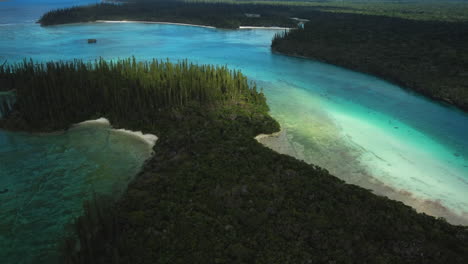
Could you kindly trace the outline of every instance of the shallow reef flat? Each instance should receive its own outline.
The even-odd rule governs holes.
[[[0,257],[3,263],[59,263],[59,246],[64,237],[74,231],[71,225],[75,219],[84,213],[82,202],[93,199],[93,195],[106,195],[115,201],[126,189],[128,184],[140,170],[145,160],[151,156],[152,145],[139,138],[111,129],[108,123],[100,123],[95,121],[77,125],[65,132],[34,134],[16,133],[0,130],[0,199],[1,203],[0,218]]]

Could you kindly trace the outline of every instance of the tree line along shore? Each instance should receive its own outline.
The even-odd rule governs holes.
[[[62,9],[48,12],[38,21],[42,26],[102,20],[128,20],[185,23],[233,29],[243,26],[284,27],[296,29],[276,35],[272,42],[272,50],[284,54],[312,58],[358,71],[375,75],[436,100],[468,110],[468,16],[463,15],[463,10],[468,10],[468,4],[454,3],[445,5],[416,3],[399,4],[391,3],[352,3],[340,4],[333,2],[316,3],[269,1],[241,1],[237,2],[217,1],[154,1],[136,0],[126,4],[102,4]],[[306,22],[304,26],[298,26],[298,18]]]
[[[468,22],[447,22],[410,20],[392,17],[337,13],[330,13],[318,12],[310,17],[310,21],[302,28],[277,34],[272,41],[272,49],[280,53],[316,59],[358,71],[375,75],[433,99],[447,103],[468,111],[468,44]]]
[[[279,124],[269,116],[265,97],[242,73],[221,67],[162,61],[139,62],[131,58],[112,62],[100,60],[90,64],[81,61],[40,63],[28,62],[0,67],[0,81],[16,93],[16,102],[0,123],[1,128],[31,131],[47,131],[66,128],[79,121],[105,116],[116,126],[158,135],[159,139],[154,148],[155,155],[149,159],[116,204],[99,197],[85,204],[85,214],[76,220],[61,248],[63,263],[346,263],[464,263],[468,257],[468,231],[466,227],[449,225],[445,220],[418,213],[402,203],[372,194],[369,190],[345,183],[323,169],[275,152],[259,144],[254,136],[279,131]]]
[[[260,5],[217,3],[192,3],[177,1],[158,1],[153,3],[115,4],[104,3],[95,5],[74,7],[50,11],[42,16],[38,21],[41,25],[46,26],[61,24],[87,22],[93,22],[99,20],[108,20],[119,21],[123,20],[165,22],[181,23],[208,26],[227,29],[236,29],[242,26],[263,26],[268,27],[272,26],[287,27],[296,27],[297,23],[283,14],[282,6],[268,5]],[[262,15],[258,16],[260,12]]]

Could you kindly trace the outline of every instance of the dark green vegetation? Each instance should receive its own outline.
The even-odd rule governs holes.
[[[310,21],[303,28],[280,34],[273,39],[272,46],[273,50],[292,55],[303,56],[317,59],[330,63],[379,76],[432,98],[455,105],[468,111],[468,22],[449,22],[419,21],[377,16],[317,12],[309,17]]]
[[[11,110],[15,101],[15,95],[14,93],[9,91],[5,92],[2,92],[0,89],[0,119],[7,113]]]
[[[249,86],[246,77],[237,71],[231,71],[224,67],[196,66],[185,61],[178,64],[154,60],[150,62],[137,62],[133,59],[110,62],[99,60],[94,63],[85,63],[81,61],[35,64],[31,61],[12,66],[7,66],[0,69],[0,80],[6,90],[15,90],[17,97],[15,110],[10,121],[19,122],[12,126],[27,130],[54,130],[68,127],[74,123],[104,115],[118,123],[124,122],[128,126],[149,130],[154,127],[156,120],[150,117],[169,107],[182,107],[197,102],[207,107],[222,102],[249,102],[264,101],[263,95],[257,93],[255,85]]]
[[[294,11],[295,14],[306,13],[310,11],[318,11],[338,13],[343,13],[362,14],[404,18],[407,19],[433,21],[468,21],[468,1],[458,0],[447,0],[443,1],[437,0],[345,0],[292,0],[290,1],[272,0],[180,0],[171,0],[175,1],[193,3],[225,3],[247,5],[269,5],[282,6],[284,12],[289,12]],[[166,0],[118,0],[118,2],[127,3],[151,3],[164,1]]]
[[[134,4],[117,5],[113,4],[101,4],[88,6],[76,7],[51,11],[43,15],[39,22],[44,26],[60,24],[83,22],[90,22],[98,20],[128,20],[145,21],[168,22],[186,23],[232,29],[238,28],[240,26],[272,26],[295,27],[297,23],[293,20],[283,15],[283,8],[279,6],[267,5],[249,5],[218,3],[188,3],[177,1],[158,1],[154,3]],[[245,14],[259,14],[263,14],[259,17],[250,17]]]
[[[337,1],[319,1],[315,2],[303,1],[247,1],[209,0],[175,0],[171,1],[161,0],[123,0],[121,5],[103,4],[69,8],[52,11],[45,14],[38,22],[45,26],[50,25],[83,22],[90,22],[98,20],[128,20],[187,23],[212,26],[220,28],[237,28],[241,26],[273,26],[296,27],[297,21],[292,20],[291,17],[310,18],[316,11],[336,13],[349,13],[375,15],[420,20],[453,21],[468,21],[468,4],[455,2],[444,3],[432,2],[412,2],[404,3],[371,1],[371,2]],[[245,14],[259,14],[261,17],[249,17]]]
[[[64,263],[345,263],[465,263],[468,256],[468,230],[463,227],[452,226],[440,219],[417,213],[413,209],[398,202],[374,195],[370,191],[348,184],[332,176],[325,170],[274,152],[256,142],[254,138],[257,134],[278,131],[278,124],[269,116],[265,98],[251,87],[243,75],[226,69],[191,65],[185,62],[176,65],[154,61],[148,64],[126,60],[111,64],[99,61],[93,66],[76,61],[71,63],[52,63],[37,66],[28,62],[2,72],[2,81],[18,92],[18,102],[3,124],[11,128],[36,129],[65,128],[71,123],[103,115],[109,117],[112,124],[159,135],[159,140],[154,148],[155,154],[144,166],[117,203],[112,205],[101,200],[85,203],[85,215],[78,219],[75,225],[76,240],[71,238],[64,243]],[[34,108],[40,113],[31,113]]]

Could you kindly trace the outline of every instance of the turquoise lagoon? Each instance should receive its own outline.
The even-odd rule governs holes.
[[[260,85],[266,95],[273,115],[281,124],[283,132],[263,138],[259,141],[275,150],[323,167],[345,181],[365,187],[378,194],[402,201],[419,211],[446,218],[454,224],[468,224],[468,115],[451,107],[434,102],[374,77],[315,61],[274,54],[270,49],[270,41],[276,30],[222,30],[196,27],[137,23],[91,23],[55,26],[43,28],[31,22],[14,20],[0,25],[0,61],[19,62],[25,58],[32,58],[38,61],[80,59],[93,60],[100,57],[111,59],[133,56],[142,60],[154,58],[177,60],[188,59],[196,63],[225,65],[241,70]],[[44,171],[60,169],[62,174],[85,178],[99,177],[100,171],[89,169],[90,164],[107,164],[109,170],[120,171],[119,162],[105,154],[113,151],[109,149],[99,153],[93,152],[93,144],[104,140],[98,137],[80,137],[76,141],[72,131],[60,135],[44,136],[0,132],[0,138],[15,138],[0,141],[0,150],[7,149],[9,154],[1,156],[0,181],[11,182],[16,178],[26,177],[32,182],[38,181],[44,174],[34,166],[36,158],[42,156],[37,148],[49,149],[59,145],[62,150],[55,154],[41,167]],[[12,212],[5,210],[4,199],[12,199],[1,193],[1,219]],[[69,219],[68,212],[76,212],[63,203],[62,225]],[[68,152],[68,144],[83,151],[78,156]],[[139,153],[137,141],[123,143]],[[0,220],[2,238],[8,228],[5,220]],[[85,41],[89,38],[97,38],[97,44],[90,45]],[[116,140],[108,148],[118,147],[122,140]],[[87,128],[90,133],[100,133],[98,128]],[[133,159],[143,162],[146,154]],[[84,170],[75,164],[76,160],[82,162]],[[129,167],[134,169],[141,164],[137,162]],[[15,237],[31,243],[25,234],[23,238]],[[30,211],[38,217],[47,215]],[[3,174],[6,163],[10,171]],[[40,228],[34,228],[36,232],[47,232]],[[92,187],[82,183],[84,189]],[[124,178],[131,174],[129,168]],[[34,188],[23,183],[24,188]]]
[[[137,174],[145,160],[151,156],[152,146],[141,136],[128,131],[112,129],[107,122],[99,120],[76,125],[67,131],[48,134],[31,134],[0,131],[0,255],[1,263],[58,263],[57,254],[58,243],[70,229],[69,225],[77,216],[81,215],[84,201],[92,198],[94,194],[116,199],[125,189],[131,179]]]

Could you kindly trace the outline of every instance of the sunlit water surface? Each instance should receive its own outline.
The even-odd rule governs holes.
[[[0,26],[0,61],[17,62],[26,57],[39,61],[78,58],[90,60],[100,57],[108,59],[131,56],[144,60],[154,58],[177,60],[186,58],[194,62],[224,65],[241,70],[263,87],[273,116],[282,124],[283,132],[274,137],[267,137],[260,141],[276,150],[324,167],[334,174],[348,182],[357,184],[389,197],[403,201],[419,210],[438,216],[446,217],[450,222],[468,224],[468,115],[457,110],[420,97],[374,77],[314,61],[272,54],[269,45],[275,30],[247,30],[237,31],[166,25],[123,23],[93,23],[57,26],[43,28],[28,21],[15,20]],[[9,168],[15,168],[19,178],[27,176],[36,181],[44,176],[33,174],[24,164],[39,154],[30,148],[26,148],[22,143],[34,140],[36,136],[0,132],[3,137],[20,138],[14,143],[9,143]],[[61,168],[71,175],[83,175],[79,168],[74,171],[77,155],[57,155]],[[60,140],[57,136],[40,138],[41,146],[49,148]],[[85,152],[98,139],[91,137],[80,141]],[[120,163],[110,159],[105,161],[110,170]],[[87,38],[97,38],[97,44],[87,44]],[[55,165],[48,165],[44,169],[55,170]],[[5,195],[0,193],[0,199],[7,199]],[[3,155],[1,161],[5,165]]]

